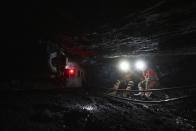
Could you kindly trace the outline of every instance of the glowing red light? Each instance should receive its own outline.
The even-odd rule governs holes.
[[[75,73],[74,69],[70,69],[69,72],[70,75],[73,75]]]
[[[71,68],[67,69],[65,69],[64,72],[64,76],[69,78],[70,77],[75,77],[76,75],[76,69],[74,68],[69,69]]]

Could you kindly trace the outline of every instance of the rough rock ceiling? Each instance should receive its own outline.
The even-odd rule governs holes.
[[[106,57],[110,57],[122,55],[140,54],[159,53],[164,53],[189,54],[196,54],[196,47],[195,43],[196,39],[195,35],[196,35],[196,1],[182,1],[184,2],[176,1],[169,1],[163,0],[158,2],[150,7],[130,14],[124,17],[117,22],[119,23],[110,23],[103,25],[100,29],[93,33],[89,34],[89,38],[92,44],[91,46],[86,46],[86,48],[97,51],[99,55],[103,55]]]
[[[80,42],[77,46],[85,50],[94,51],[99,56],[109,57],[123,55],[145,54],[156,53],[160,53],[189,54],[196,54],[195,44],[196,38],[196,1],[194,0],[185,1],[173,0],[159,0],[161,1],[153,0],[138,0],[126,2],[119,1],[118,3],[100,0],[99,1],[87,2],[80,1],[82,2],[73,1],[73,3],[67,3],[65,2],[60,4],[54,3],[32,3],[28,6],[26,6],[24,13],[25,18],[23,22],[27,25],[27,29],[32,28],[31,31],[26,31],[24,38],[31,40],[37,37],[43,37],[47,36],[49,40],[53,34],[68,32],[73,32],[80,33],[80,32],[88,38],[88,42]],[[31,32],[31,34],[26,33],[27,32]]]

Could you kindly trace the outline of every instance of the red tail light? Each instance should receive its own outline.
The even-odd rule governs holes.
[[[70,69],[65,69],[64,74],[64,76],[69,77],[75,77],[76,75],[76,69],[72,68]]]
[[[69,75],[74,75],[75,74],[75,70],[73,69],[69,69]]]

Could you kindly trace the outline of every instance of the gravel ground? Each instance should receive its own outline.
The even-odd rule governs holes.
[[[2,123],[2,129],[6,130],[17,131],[66,131],[93,130],[116,130],[120,131],[129,130],[147,131],[154,130],[178,130],[191,131],[195,130],[196,126],[196,112],[195,103],[189,100],[172,103],[164,105],[149,105],[135,104],[123,102],[93,94],[88,94],[83,91],[79,89],[68,91],[64,90],[63,92],[59,91],[55,92],[51,91],[41,92],[16,92],[1,92],[0,96],[1,106],[0,114]]]

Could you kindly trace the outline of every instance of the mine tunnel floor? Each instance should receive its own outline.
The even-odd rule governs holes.
[[[196,112],[195,104],[188,100],[181,101],[173,103],[162,105],[149,105],[128,103],[105,97],[99,94],[87,93],[85,91],[78,89],[69,90],[69,91],[64,90],[62,94],[58,91],[54,93],[48,92],[36,92],[32,93],[28,92],[12,92],[0,93],[0,98],[1,104],[0,113],[2,124],[2,129],[7,130],[16,130],[21,131],[25,130],[32,131],[62,131],[66,130],[70,131],[85,130],[117,130],[121,131],[128,130],[146,130],[144,131],[153,130],[195,130],[196,122],[195,116]]]

